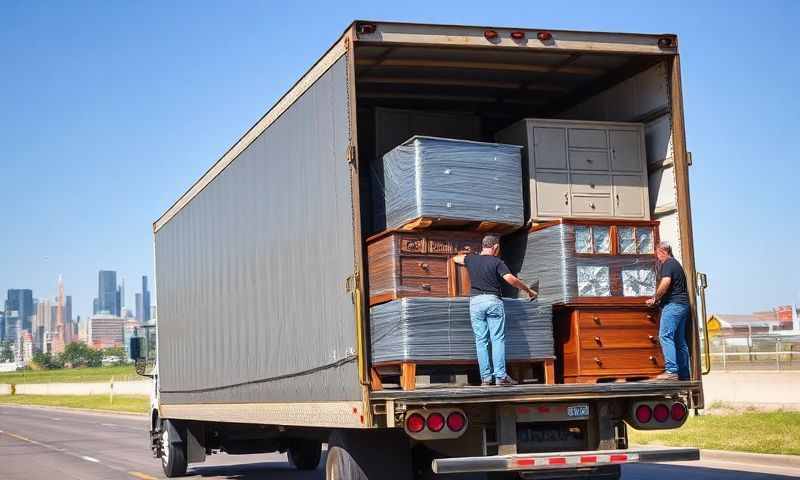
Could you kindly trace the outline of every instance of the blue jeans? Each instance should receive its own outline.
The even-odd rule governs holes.
[[[470,298],[470,311],[471,323],[475,338],[480,375],[483,380],[494,378],[501,379],[506,378],[505,357],[505,316],[504,305],[501,299],[494,295],[478,295]],[[491,339],[491,363],[488,347]]]
[[[678,374],[680,380],[686,380],[690,379],[689,350],[686,338],[686,326],[690,313],[689,305],[678,303],[668,303],[661,308],[660,327],[659,337],[664,357],[665,367],[666,372]]]

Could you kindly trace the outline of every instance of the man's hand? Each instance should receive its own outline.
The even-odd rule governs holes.
[[[529,297],[529,301],[531,301],[535,300],[538,296],[538,292],[532,289],[528,288],[528,289],[527,293]]]
[[[503,279],[510,285],[514,287],[527,293],[530,301],[534,300],[539,294],[527,285],[512,274],[510,273],[503,276]]]
[[[454,262],[459,265],[464,265],[465,254],[459,254],[455,256],[454,255],[453,260]]]
[[[657,301],[655,297],[650,297],[652,298],[647,299],[646,304],[649,306],[651,306],[655,305],[656,301]]]

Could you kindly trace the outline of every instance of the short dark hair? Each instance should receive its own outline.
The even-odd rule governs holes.
[[[500,241],[500,237],[496,235],[487,235],[483,237],[482,242],[482,248],[491,248],[497,245],[499,245]]]

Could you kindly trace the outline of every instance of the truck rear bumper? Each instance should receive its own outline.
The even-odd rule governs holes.
[[[438,474],[490,472],[495,471],[522,471],[569,469],[633,463],[645,463],[700,460],[699,448],[660,448],[656,449],[644,448],[641,449],[588,451],[507,455],[480,457],[470,457],[434,459],[432,463],[433,472]]]

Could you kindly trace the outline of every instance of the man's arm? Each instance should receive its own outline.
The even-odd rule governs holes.
[[[465,254],[459,254],[455,256],[454,255],[453,260],[456,264],[463,265],[465,264]]]
[[[531,300],[535,299],[538,295],[538,293],[530,288],[530,287],[520,280],[514,275],[510,273],[505,274],[501,277],[510,285],[514,287],[527,293]]]
[[[671,284],[671,277],[663,277],[660,281],[658,285],[655,293],[653,297],[647,300],[647,305],[653,305],[657,303],[667,292]]]

